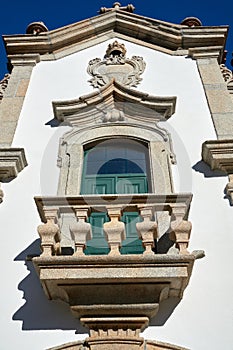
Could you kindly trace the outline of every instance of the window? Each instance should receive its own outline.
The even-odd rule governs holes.
[[[120,138],[103,141],[95,145],[85,149],[84,154],[84,167],[82,181],[82,194],[118,194],[141,193],[147,193],[149,184],[148,177],[148,148],[143,144],[133,140],[128,140]],[[108,254],[108,246],[105,240],[103,230],[103,223],[108,220],[106,213],[92,213],[88,221],[92,224],[93,238],[87,245],[86,254]],[[123,214],[121,219],[126,225],[126,238],[120,251],[125,254],[142,253],[143,249],[141,242],[138,238],[136,227],[136,222],[140,221],[140,217],[134,212],[128,212]]]
[[[109,194],[144,193],[148,193],[148,148],[144,145],[138,142],[131,140],[117,139],[100,142],[96,145],[85,150],[84,159],[84,167],[81,191],[82,194]]]

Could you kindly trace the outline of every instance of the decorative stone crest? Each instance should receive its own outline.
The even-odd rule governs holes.
[[[118,41],[114,41],[114,42],[108,45],[104,59],[96,58],[90,61],[88,66],[87,71],[92,77],[89,81],[94,88],[98,88],[103,86],[110,82],[113,79],[125,86],[131,87],[135,87],[139,84],[142,79],[140,76],[144,71],[146,65],[142,57],[138,56],[134,56],[130,59],[126,57],[126,49],[124,44],[118,43]]]

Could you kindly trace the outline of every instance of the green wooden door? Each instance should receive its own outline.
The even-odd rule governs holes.
[[[106,141],[91,148],[85,151],[84,158],[84,167],[81,192],[83,194],[123,194],[144,193],[148,193],[147,164],[147,148],[139,143],[134,141],[118,140],[116,141]],[[88,221],[92,224],[93,239],[87,242],[86,254],[108,254],[109,251],[107,243],[104,237],[103,228],[103,223],[109,220],[106,213],[92,213]],[[134,212],[125,212],[121,219],[126,224],[126,239],[123,243],[121,250],[122,254],[134,254],[143,252],[142,242],[138,238],[136,227],[136,222],[140,221],[140,216]]]

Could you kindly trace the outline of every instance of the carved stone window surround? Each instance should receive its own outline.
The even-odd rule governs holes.
[[[112,135],[112,127],[111,126],[96,130],[95,135],[93,140],[93,130],[80,135],[80,138],[75,136],[75,140],[72,138],[64,138],[61,142],[59,154],[60,164],[61,168],[60,173],[58,195],[76,195],[80,194],[81,188],[81,181],[83,168],[84,150],[86,145],[95,143],[97,141],[103,142],[109,139],[113,139]],[[149,167],[150,171],[149,176],[151,180],[151,188],[153,193],[171,193],[173,189],[172,179],[170,173],[170,153],[165,142],[155,139],[152,133],[146,133],[144,130],[144,138],[142,139],[139,137],[142,132],[140,128],[120,126],[117,129],[114,138],[117,142],[117,138],[131,139],[148,144],[149,158]],[[85,144],[79,143],[83,139],[87,140]],[[88,138],[88,133],[91,138]]]
[[[85,145],[114,138],[129,138],[147,144],[149,150],[150,166],[150,177],[152,181],[152,192],[157,193],[171,193],[173,190],[170,167],[175,161],[172,145],[169,133],[164,129],[158,126],[158,121],[165,121],[174,113],[176,97],[157,97],[129,89],[112,80],[109,84],[105,85],[98,93],[93,93],[87,96],[81,97],[77,100],[53,102],[53,106],[55,117],[61,122],[69,123],[73,128],[70,132],[66,133],[61,140],[59,150],[59,166],[61,166],[58,195],[78,195],[80,192],[84,149]]]

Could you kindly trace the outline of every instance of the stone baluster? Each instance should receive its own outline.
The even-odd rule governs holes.
[[[153,208],[150,206],[138,206],[139,212],[142,218],[143,218],[143,222],[140,222],[136,223],[136,228],[138,232],[138,235],[142,240],[143,245],[145,249],[144,254],[153,254],[155,253],[151,250],[154,246],[154,241],[157,237],[158,236],[157,229],[157,224],[155,221],[151,221],[152,216],[153,212]]]
[[[120,248],[123,240],[126,239],[125,226],[123,222],[119,221],[119,220],[121,216],[121,207],[107,207],[108,217],[109,215],[110,221],[111,222],[108,222],[104,223],[103,227],[110,250],[109,254],[112,255],[119,255],[120,253]]]
[[[41,241],[41,246],[42,252],[41,256],[46,256],[59,255],[61,251],[60,250],[60,240],[61,240],[59,228],[57,224],[56,225],[57,217],[57,209],[44,209],[44,213],[46,218],[46,223],[38,226],[38,231]]]
[[[77,220],[78,221],[70,225],[70,230],[73,241],[74,239],[75,247],[75,251],[74,255],[84,255],[84,250],[86,247],[86,241],[92,239],[92,231],[91,226],[90,224],[86,222],[88,215],[89,208],[84,208],[74,207],[75,212]]]
[[[171,226],[170,239],[176,243],[176,248],[178,248],[180,254],[189,254],[188,250],[187,250],[189,242],[192,226],[191,222],[188,221],[183,219],[186,212],[186,207],[184,206],[176,206],[178,207],[173,207],[172,214],[173,218],[175,219],[171,222]]]

